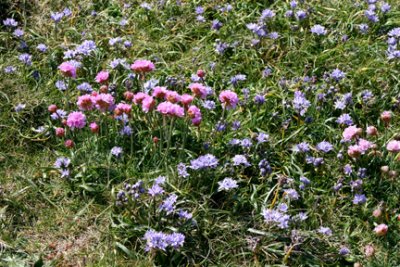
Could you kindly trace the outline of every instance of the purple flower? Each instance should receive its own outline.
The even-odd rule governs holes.
[[[130,126],[126,125],[120,130],[120,132],[119,133],[124,136],[131,136],[132,134],[132,128]]]
[[[179,163],[177,166],[178,176],[181,177],[186,178],[190,176],[188,172],[187,173],[187,168],[185,164],[183,163]]]
[[[384,2],[382,2],[381,5],[381,9],[382,13],[386,13],[390,11],[391,7],[388,3]]]
[[[275,12],[269,9],[265,9],[264,11],[263,9],[261,16],[261,20],[269,19],[274,17],[275,16]]]
[[[264,216],[264,221],[268,224],[272,224],[277,226],[282,229],[285,229],[289,227],[290,216],[285,214],[284,212],[281,212],[277,210],[269,209],[263,209],[262,214],[263,218]]]
[[[28,66],[31,66],[32,64],[32,56],[30,54],[24,53],[20,55],[19,55],[18,59],[23,63]]]
[[[238,166],[242,165],[246,167],[251,165],[247,160],[247,158],[243,155],[236,155],[232,158],[233,164],[234,166]]]
[[[204,8],[200,6],[197,6],[195,9],[195,13],[198,15],[200,15],[204,13]]]
[[[358,28],[360,32],[360,33],[365,34],[368,32],[369,28],[370,27],[366,24],[361,24],[357,26],[359,27]]]
[[[324,26],[318,25],[319,24],[315,25],[311,28],[311,33],[318,35],[326,35],[327,33],[327,31]]]
[[[247,138],[245,138],[241,140],[241,146],[244,148],[250,148],[252,145],[251,139]]]
[[[254,97],[254,101],[256,103],[254,104],[261,105],[265,103],[265,97],[262,95],[257,95]]]
[[[296,8],[298,4],[297,1],[294,0],[290,2],[290,6],[292,9]]]
[[[168,244],[166,241],[166,234],[165,234],[161,232],[157,232],[153,230],[149,230],[145,233],[144,238],[146,241],[146,246],[145,250],[148,251],[152,250],[153,249],[159,249],[165,251],[168,245]]]
[[[350,164],[346,164],[343,169],[344,174],[346,175],[350,175],[352,172],[352,168]]]
[[[303,93],[299,91],[295,91],[294,95],[293,104],[293,108],[302,116],[304,116],[307,111],[307,110],[311,105],[310,101],[308,101]]]
[[[310,148],[309,149],[309,144],[305,142],[303,142],[298,144],[293,147],[293,151],[298,152],[304,153],[309,152]]]
[[[12,27],[16,27],[18,26],[18,22],[12,18],[8,18],[4,20],[3,21],[3,25],[6,26]]]
[[[353,204],[359,205],[360,204],[364,204],[367,200],[365,195],[363,194],[355,194],[353,201]]]
[[[15,106],[14,110],[17,112],[19,112],[23,110],[26,106],[25,104],[20,103],[16,106]]]
[[[297,191],[294,189],[285,189],[284,192],[287,198],[289,198],[291,200],[297,200],[299,199],[299,195]]]
[[[183,246],[185,240],[185,236],[183,234],[179,233],[174,233],[167,235],[166,240],[169,246],[174,247],[172,248],[177,249]]]
[[[111,154],[116,157],[117,157],[117,158],[121,156],[123,151],[121,147],[115,146],[111,149]]]
[[[68,16],[72,15],[72,13],[70,9],[68,8],[63,8],[65,9],[61,12],[65,15],[63,16],[70,17]]]
[[[323,142],[318,143],[316,147],[318,150],[323,152],[326,153],[327,153],[334,149],[333,148],[332,144],[330,144],[330,143],[326,141],[321,141]]]
[[[342,114],[341,117],[340,115],[336,121],[338,124],[342,124],[350,126],[353,125],[353,121],[349,114],[345,113],[347,114]]]
[[[338,82],[339,81],[343,79],[344,77],[345,79],[346,74],[342,71],[339,69],[337,68],[333,70],[330,75],[331,79],[332,79]]]
[[[57,158],[54,164],[54,167],[58,169],[64,169],[68,168],[71,162],[72,161],[68,158],[64,157],[60,157],[58,158]]]
[[[271,173],[272,171],[272,169],[269,163],[266,159],[262,159],[258,164],[258,166],[260,170],[260,175],[262,176],[266,176],[266,175]]]
[[[167,215],[171,214],[175,209],[175,204],[177,200],[178,197],[174,194],[171,194],[170,196],[165,199],[162,203],[159,208],[160,211],[165,211]]]
[[[224,179],[223,180],[218,182],[219,188],[218,186],[218,191],[230,191],[230,190],[238,187],[237,183],[238,182],[228,177]]]
[[[232,124],[232,130],[236,130],[235,131],[239,129],[241,125],[241,122],[236,120],[237,121],[233,121]]]
[[[55,12],[54,14],[52,11],[50,16],[52,20],[56,23],[60,22],[63,17],[64,17],[64,13],[60,12]]]
[[[193,170],[198,170],[212,168],[216,168],[218,165],[218,159],[214,156],[210,154],[205,154],[207,155],[199,156],[197,159],[191,160],[191,164],[190,168],[195,169]]]
[[[14,73],[16,71],[16,67],[12,66],[6,66],[4,69],[4,73],[9,74]]]
[[[345,248],[344,246],[339,249],[339,254],[343,256],[347,255],[351,252],[350,251],[346,246]]]
[[[256,138],[258,142],[258,144],[264,143],[269,141],[269,135],[264,133],[258,133],[257,138]]]
[[[237,86],[239,81],[245,81],[246,79],[246,75],[240,74],[236,75],[232,77],[231,77],[230,81],[232,85]]]
[[[307,17],[307,13],[305,11],[301,10],[300,10],[296,12],[296,16],[298,20],[303,20]]]
[[[155,177],[154,184],[160,185],[164,185],[166,181],[166,177],[164,176],[158,176],[156,179]]]
[[[205,100],[202,105],[205,109],[212,110],[214,110],[216,107],[216,105],[214,101],[210,100]]]
[[[179,209],[178,216],[179,218],[183,219],[188,220],[192,219],[193,215],[193,214],[188,212],[181,209],[180,211]]]
[[[160,195],[164,193],[164,190],[159,184],[155,183],[152,187],[148,189],[148,194],[153,197],[158,196],[156,195]]]
[[[13,33],[14,36],[17,37],[22,37],[24,35],[24,31],[22,29],[18,28],[19,29],[15,29]]]
[[[212,25],[211,28],[214,30],[218,31],[223,25],[219,20],[216,19],[212,21]]]
[[[364,13],[365,15],[368,19],[369,20],[374,23],[378,22],[379,20],[378,16],[376,15],[375,11],[371,10],[366,10]]]
[[[37,48],[40,52],[44,52],[43,53],[47,51],[47,46],[44,44],[39,44],[37,47]]]
[[[93,91],[92,87],[89,83],[85,82],[81,84],[80,83],[77,87],[77,90],[85,92],[90,93]]]
[[[322,234],[327,236],[331,236],[332,234],[332,230],[328,227],[323,227],[321,226],[318,230],[318,232]]]

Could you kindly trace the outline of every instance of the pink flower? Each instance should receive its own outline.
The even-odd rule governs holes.
[[[127,91],[124,93],[124,97],[126,101],[132,101],[134,96],[133,92],[129,91]]]
[[[138,104],[142,104],[142,102],[145,98],[149,97],[149,95],[145,93],[141,92],[138,92],[140,93],[135,94],[133,98],[133,102],[138,105]]]
[[[48,111],[52,113],[55,113],[56,112],[58,108],[55,104],[52,104],[48,106]]]
[[[99,94],[95,94],[94,99],[93,97],[95,104],[96,102],[96,108],[104,112],[112,108],[114,104],[114,99],[112,95],[110,94],[106,94],[103,93]]]
[[[76,67],[69,62],[63,62],[58,68],[62,74],[63,75],[67,77],[77,78],[76,77]]]
[[[92,133],[98,133],[99,129],[99,127],[97,123],[95,122],[90,123],[90,126],[89,126]]]
[[[64,144],[65,146],[65,147],[69,148],[73,148],[75,144],[74,145],[74,141],[70,139],[69,139],[67,140],[66,140]]]
[[[355,158],[359,157],[361,154],[361,148],[357,145],[352,145],[351,147],[350,145],[347,152],[350,157]]]
[[[153,91],[152,96],[160,99],[164,99],[168,90],[166,89],[168,88],[164,87],[157,86],[153,88]]]
[[[117,105],[115,109],[116,113],[121,113],[130,114],[131,112],[132,106],[128,104],[124,103],[121,103],[117,104]]]
[[[390,111],[383,111],[380,116],[380,117],[385,123],[389,123],[391,119],[391,117],[392,115]]]
[[[136,60],[130,67],[133,71],[143,73],[145,73],[153,71],[155,68],[154,64],[151,61],[147,60]]]
[[[203,78],[205,75],[206,74],[204,70],[199,69],[198,71],[197,69],[197,76],[201,78]]]
[[[389,152],[393,152],[395,153],[400,152],[400,141],[394,140],[390,141],[387,145],[386,148]]]
[[[75,129],[76,128],[81,129],[85,127],[86,123],[86,116],[81,112],[73,112],[69,114],[67,120],[67,124],[71,129]]]
[[[372,142],[369,141],[364,139],[360,139],[358,142],[358,145],[360,149],[361,153],[362,154],[363,154],[369,149],[375,146]]]
[[[362,132],[362,129],[355,126],[350,126],[345,129],[344,130],[342,136],[343,134],[343,140],[345,141],[349,141],[356,137],[356,136]]]
[[[65,136],[65,132],[64,128],[61,128],[59,127],[55,129],[56,136],[59,137],[63,137]]]
[[[104,83],[108,81],[109,77],[109,72],[105,71],[100,71],[96,76],[95,80],[96,80],[97,83]]]
[[[201,115],[194,117],[192,120],[192,124],[196,126],[200,125],[200,124],[202,120],[202,116]]]
[[[366,130],[367,135],[372,136],[376,136],[378,133],[377,128],[373,126],[368,126]]]
[[[183,94],[181,97],[181,101],[183,105],[187,107],[188,105],[192,103],[193,99],[193,96],[192,96],[188,94]]]
[[[91,95],[87,94],[84,95],[80,96],[79,95],[77,104],[80,110],[92,110],[94,107],[93,97]]]
[[[381,224],[379,225],[374,228],[374,232],[375,232],[377,236],[382,236],[386,235],[386,234],[388,230],[388,226],[385,224]]]
[[[206,98],[207,94],[207,89],[203,84],[197,83],[191,83],[189,86],[189,88],[193,93],[196,97],[198,97],[202,99]]]
[[[142,102],[142,110],[146,113],[147,113],[153,109],[155,105],[155,99],[154,101],[153,97],[149,96],[145,98]]]
[[[219,99],[223,105],[227,110],[235,108],[238,103],[238,97],[236,93],[232,91],[228,90],[225,90],[221,92],[219,96]]]
[[[167,115],[179,117],[183,117],[184,115],[184,111],[183,107],[179,106],[179,105],[168,102],[161,102],[157,107],[157,111],[164,115]]]
[[[176,92],[175,91],[167,90],[166,93],[166,97],[165,95],[166,100],[172,103],[175,103],[180,102],[181,98],[181,96]]]
[[[190,119],[191,118],[195,118],[195,117],[200,115],[201,117],[201,112],[199,108],[193,105],[189,107],[187,112]]]

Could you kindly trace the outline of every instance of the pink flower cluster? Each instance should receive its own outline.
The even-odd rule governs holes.
[[[155,105],[155,101],[153,97],[145,93],[141,92],[139,92],[133,96],[133,102],[137,105],[141,105],[144,112],[147,113],[153,109]]]
[[[350,141],[354,138],[362,133],[362,129],[355,126],[350,126],[345,129],[344,130],[342,136],[343,134],[343,140],[346,141]]]
[[[189,86],[189,88],[196,97],[203,99],[205,99],[207,95],[208,91],[206,87],[203,84],[199,83],[191,83]]]
[[[220,101],[223,105],[226,110],[233,109],[237,106],[239,100],[237,94],[234,92],[229,90],[225,90],[220,93],[219,98]]]
[[[81,129],[85,127],[86,123],[86,117],[82,112],[76,111],[77,112],[72,112],[68,115],[67,122],[68,128],[69,126],[72,130],[76,128]]]
[[[396,153],[400,152],[400,141],[394,140],[391,141],[387,143],[389,144],[387,144],[386,149],[390,152]]]
[[[187,112],[189,117],[192,119],[192,124],[196,126],[200,125],[202,119],[202,115],[200,109],[197,107],[193,105],[189,107]]]
[[[139,73],[145,73],[153,71],[155,68],[155,66],[151,61],[147,60],[137,60],[130,66],[131,70],[132,70]]]
[[[109,72],[105,71],[101,71],[96,75],[95,79],[97,83],[106,83],[108,81],[109,77]]]
[[[359,157],[359,156],[364,154],[371,148],[375,148],[375,144],[367,140],[363,139],[359,139],[357,144],[355,145],[349,146],[348,150],[347,152],[350,157],[355,158]]]
[[[177,104],[172,103],[167,101],[163,102],[161,102],[157,107],[157,111],[164,115],[167,115],[175,117],[184,117],[184,108]]]
[[[91,110],[95,108],[95,107],[99,110],[103,112],[113,109],[114,105],[114,99],[112,95],[103,93],[99,94],[96,92],[94,92],[90,95],[88,94],[80,96],[78,98],[77,104],[80,110]]]
[[[62,74],[63,75],[66,77],[69,77],[76,78],[76,72],[77,70],[75,66],[69,62],[63,62],[58,68]]]

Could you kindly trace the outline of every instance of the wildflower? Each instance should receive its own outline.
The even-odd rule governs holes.
[[[19,112],[23,110],[24,108],[25,110],[26,105],[21,103],[19,103],[19,104],[15,106],[14,110],[17,112]]]
[[[61,128],[59,127],[55,129],[55,133],[57,137],[63,137],[65,136],[65,132],[64,128]]]
[[[324,26],[318,25],[319,24],[315,25],[311,28],[311,32],[314,34],[319,35],[326,35],[327,33],[327,31]]]
[[[15,29],[13,33],[14,36],[20,38],[18,37],[22,37],[24,35],[24,31],[23,30],[18,28],[19,29]]]
[[[92,133],[98,133],[99,131],[99,125],[95,122],[91,122],[89,126]]]
[[[212,23],[211,29],[218,31],[223,25],[220,21],[216,19],[217,20],[213,20]]]
[[[155,183],[152,187],[148,189],[148,194],[153,197],[158,196],[156,195],[160,195],[164,193],[164,190],[159,184]]]
[[[232,85],[236,86],[237,85],[239,81],[245,81],[246,79],[246,75],[241,74],[237,74],[239,75],[236,75],[232,77],[231,77],[230,81]]]
[[[330,75],[330,78],[338,82],[339,81],[346,77],[345,76],[346,74],[342,71],[339,69],[337,68],[333,70]]]
[[[243,155],[236,155],[232,158],[233,164],[234,166],[238,166],[242,165],[246,167],[251,165],[247,160],[247,158]]]
[[[369,28],[370,27],[366,24],[359,24],[358,27],[359,31],[363,34],[366,34],[368,32]]]
[[[96,80],[97,83],[104,83],[108,81],[109,77],[109,73],[106,71],[100,71],[96,76],[95,80]]]
[[[149,97],[145,97],[142,102],[142,110],[146,113],[147,113],[153,109],[156,103],[154,99],[152,98],[154,97],[147,96]]]
[[[16,71],[16,67],[12,66],[6,66],[4,69],[4,73],[8,74],[13,73]]]
[[[323,152],[326,153],[327,153],[334,149],[333,148],[332,144],[330,144],[330,143],[326,141],[321,141],[323,142],[318,143],[316,147],[318,150]]]
[[[212,168],[216,168],[218,165],[218,159],[214,156],[210,154],[205,154],[207,155],[199,156],[197,159],[191,160],[190,164],[191,162],[190,168],[196,170]]]
[[[346,246],[345,248],[344,246],[340,248],[339,253],[340,255],[345,256],[349,254],[350,252],[350,251]]]
[[[163,201],[159,208],[160,211],[165,211],[167,215],[171,214],[175,209],[175,204],[176,202],[178,197],[174,194],[171,194],[170,196]]]
[[[341,117],[340,115],[336,121],[338,124],[342,124],[347,125],[349,126],[353,124],[353,121],[349,114],[345,113],[347,114],[342,114]]]
[[[264,221],[268,224],[273,224],[277,226],[282,229],[285,229],[289,227],[290,216],[284,213],[277,210],[271,209],[263,209],[262,214],[263,218],[264,216]]]
[[[95,106],[93,101],[93,97],[90,95],[86,94],[81,96],[80,97],[79,95],[77,104],[80,110],[92,110],[94,107]]]
[[[69,62],[63,62],[58,68],[62,74],[63,75],[66,77],[69,77],[76,78],[76,67]]]
[[[294,189],[285,189],[284,192],[287,198],[291,199],[292,200],[297,200],[299,199],[299,195],[297,191]]]
[[[269,135],[264,133],[258,133],[257,138],[256,137],[258,144],[264,143],[269,141]]]
[[[44,44],[40,44],[36,47],[40,52],[44,52],[43,53],[47,51],[47,46]]]
[[[301,10],[300,10],[296,12],[296,16],[298,20],[303,20],[307,17],[307,13],[305,11]]]
[[[262,95],[256,95],[254,98],[254,100],[255,104],[260,105],[265,103],[265,97]]]
[[[187,173],[187,168],[185,164],[183,163],[179,163],[177,166],[178,176],[181,177],[186,178],[190,176],[188,172]]]
[[[69,139],[65,141],[64,144],[66,148],[73,148],[75,145],[73,140]]]
[[[328,227],[323,227],[321,226],[318,230],[318,232],[322,234],[327,236],[331,236],[332,234],[332,230]]]
[[[307,100],[302,92],[298,91],[297,90],[294,94],[293,105],[294,109],[302,116],[307,112],[308,107],[312,106],[311,105],[311,103]]]
[[[376,136],[378,133],[377,128],[373,126],[368,126],[366,130],[367,135],[372,136]]]
[[[231,178],[227,177],[228,178],[225,178],[221,181],[218,182],[219,188],[218,186],[218,191],[230,191],[230,190],[238,187],[237,182]]]
[[[157,111],[164,115],[174,116],[177,117],[183,117],[184,115],[184,111],[183,107],[179,106],[179,105],[168,102],[161,102],[157,107]]]
[[[400,141],[394,140],[391,141],[387,144],[386,149],[390,152],[396,153],[400,152]]]
[[[258,166],[260,170],[260,175],[262,176],[266,176],[266,175],[271,173],[272,171],[272,169],[269,163],[266,159],[262,159],[258,164]]]
[[[353,201],[353,204],[359,205],[360,204],[364,204],[367,200],[365,195],[363,194],[355,194]]]
[[[67,124],[72,130],[76,128],[81,129],[86,126],[86,117],[83,113],[78,111],[79,112],[71,112],[68,116],[67,120]]]
[[[192,213],[186,212],[188,211],[180,210],[179,209],[178,216],[179,218],[183,219],[188,220],[192,219],[193,216]]]
[[[225,90],[221,92],[219,96],[219,99],[223,105],[223,107],[227,109],[227,110],[235,108],[238,103],[238,99],[237,94],[229,90]]]
[[[60,12],[54,12],[56,13],[51,12],[51,16],[50,16],[52,20],[56,23],[60,22],[63,17],[64,17],[64,13]]]
[[[189,86],[189,88],[196,97],[203,99],[207,96],[207,90],[205,86],[200,83],[191,83]]]
[[[385,122],[386,124],[390,122],[392,115],[390,111],[383,111],[380,116],[381,120]]]
[[[12,27],[16,27],[18,26],[18,22],[15,19],[11,18],[5,18],[7,19],[3,20],[3,25],[5,26]]]
[[[131,65],[131,69],[136,72],[143,73],[145,73],[153,71],[155,68],[154,64],[151,61],[147,60],[137,60]]]
[[[106,94],[102,93],[100,94],[95,94],[93,97],[94,103],[96,104],[96,108],[101,111],[104,112],[112,108],[114,104],[114,97],[110,94]]]
[[[382,13],[386,13],[390,11],[391,7],[388,3],[384,2],[382,2],[381,5],[381,9]]]
[[[261,20],[269,19],[274,17],[275,16],[275,12],[269,9],[265,9],[264,11],[263,9],[261,16]]]
[[[18,59],[23,63],[28,66],[31,66],[32,64],[32,56],[30,54],[24,53],[20,55],[19,55]]]
[[[388,230],[388,226],[385,224],[380,224],[374,228],[374,232],[375,232],[377,236],[382,236],[386,235],[386,234]]]
[[[210,100],[205,100],[202,105],[205,109],[210,110],[212,110],[216,108],[216,105],[214,101]]]
[[[293,147],[293,151],[298,152],[304,153],[309,152],[310,148],[309,149],[309,144],[305,142],[303,142],[298,144]]]
[[[181,96],[175,91],[167,90],[166,93],[165,99],[170,102],[173,103],[175,103],[180,102],[181,98]]]
[[[349,141],[356,137],[357,135],[361,134],[362,130],[361,128],[357,128],[356,126],[350,126],[345,129],[344,130],[342,136],[344,141]]]
[[[89,83],[85,82],[81,84],[80,83],[77,87],[77,90],[82,91],[89,93],[91,93],[93,91],[92,87]]]

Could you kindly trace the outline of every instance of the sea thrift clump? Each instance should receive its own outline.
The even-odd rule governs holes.
[[[91,110],[95,107],[95,103],[93,101],[93,97],[90,95],[86,95],[88,94],[80,96],[79,95],[77,104],[80,110]]]
[[[86,116],[81,112],[77,111],[69,114],[67,120],[67,124],[72,130],[76,128],[81,129],[85,127],[86,123]]]
[[[179,106],[178,104],[174,104],[170,102],[161,102],[157,107],[157,111],[160,113],[164,115],[168,115],[174,117],[183,117],[184,115],[184,111],[183,107]]]
[[[239,102],[237,94],[234,92],[229,90],[225,90],[220,93],[219,98],[220,102],[222,103],[224,108],[228,110],[230,109],[234,109],[238,103]]]
[[[96,104],[96,108],[103,112],[104,112],[113,108],[114,102],[114,98],[111,94],[107,94],[101,93],[102,94],[97,94],[93,95],[93,99],[95,104]]]

